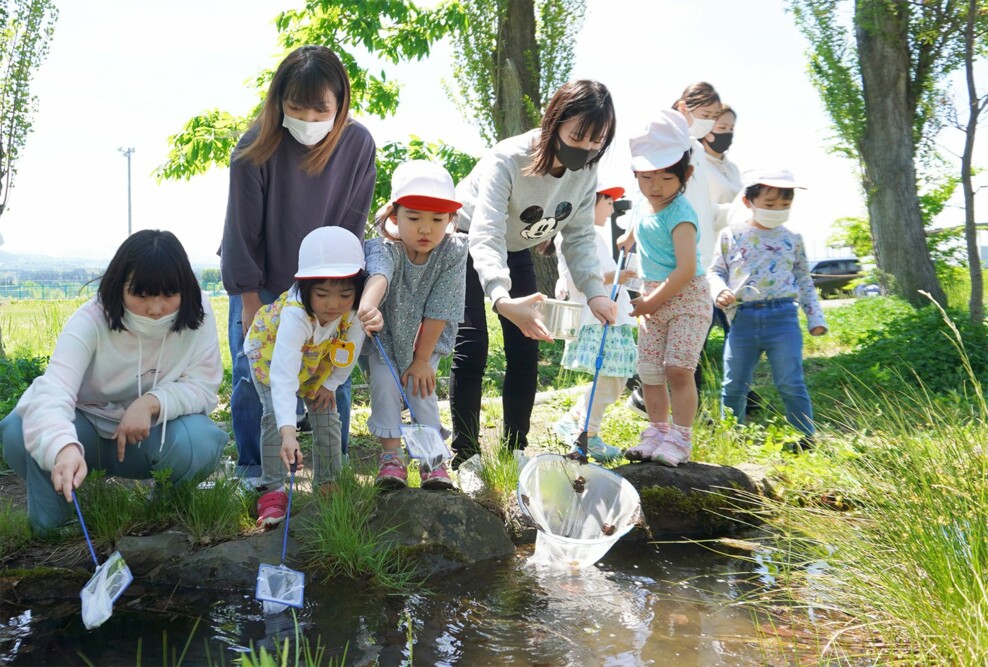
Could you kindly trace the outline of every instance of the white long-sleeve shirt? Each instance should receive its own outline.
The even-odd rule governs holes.
[[[715,213],[714,230],[718,232],[727,226],[732,202],[742,189],[742,182],[740,169],[725,155],[720,158],[705,152],[705,156],[710,194]]]
[[[22,419],[25,447],[43,469],[52,470],[57,453],[67,445],[80,442],[74,424],[77,408],[89,419],[102,437],[111,437],[129,405],[139,397],[139,382],[142,393],[155,395],[161,405],[158,422],[189,414],[210,413],[217,405],[217,390],[222,379],[222,370],[215,319],[208,298],[203,294],[204,321],[196,330],[169,331],[158,338],[145,338],[131,332],[110,330],[101,305],[94,299],[83,304],[69,319],[59,337],[45,373],[36,379],[20,399],[15,409]]]
[[[317,346],[336,336],[342,318],[338,318],[324,325],[320,325],[317,318],[309,316],[303,307],[288,303],[281,309],[270,369],[270,383],[277,428],[296,425],[296,397],[300,388],[299,374],[303,361],[303,348],[306,344]],[[365,335],[354,313],[350,311],[349,316],[351,324],[346,339],[354,344],[354,352],[351,364],[345,367],[336,366],[321,385],[333,393],[351,374],[361,350]]]

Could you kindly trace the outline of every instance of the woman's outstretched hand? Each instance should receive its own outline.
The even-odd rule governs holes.
[[[517,326],[525,336],[533,339],[551,342],[552,338],[539,316],[536,306],[547,298],[540,292],[523,297],[515,298],[501,298],[497,303],[497,312]]]

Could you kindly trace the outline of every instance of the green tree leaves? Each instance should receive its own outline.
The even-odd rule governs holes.
[[[58,12],[50,0],[0,0],[0,83],[0,215],[5,209],[20,154],[32,129],[33,116],[37,108],[37,99],[29,90],[34,74],[47,55]]]

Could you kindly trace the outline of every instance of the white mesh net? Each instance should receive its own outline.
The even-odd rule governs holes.
[[[99,626],[111,617],[114,603],[133,580],[133,575],[120,553],[116,550],[105,562],[97,567],[94,574],[80,592],[83,623],[88,630]]]
[[[531,459],[519,474],[518,501],[521,508],[535,523],[538,531],[533,562],[580,568],[591,565],[603,557],[614,543],[633,528],[640,518],[640,499],[634,487],[622,477],[598,465],[584,464],[558,454],[544,454]]]

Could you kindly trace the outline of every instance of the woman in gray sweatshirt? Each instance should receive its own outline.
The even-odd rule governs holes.
[[[231,158],[229,199],[221,250],[222,277],[229,296],[229,340],[233,361],[232,426],[239,454],[239,473],[244,476],[260,476],[260,429],[261,405],[252,382],[249,364],[243,352],[244,335],[261,305],[270,303],[293,284],[302,239],[315,228],[339,225],[363,240],[376,178],[374,141],[366,128],[349,117],[350,82],[340,58],[325,46],[301,46],[286,57],[276,71],[260,113],[237,146]],[[337,390],[337,403],[342,425],[342,452],[346,452],[349,420],[350,380]]]
[[[483,378],[487,362],[488,342],[484,297],[489,297],[501,323],[507,364],[503,386],[504,434],[512,448],[525,448],[537,386],[538,340],[552,341],[533,306],[546,298],[537,291],[533,263],[529,249],[560,232],[562,239],[561,249],[577,286],[588,298],[589,307],[599,320],[614,323],[616,308],[605,292],[595,250],[594,213],[597,179],[597,164],[613,140],[615,132],[615,113],[609,90],[600,82],[581,80],[567,83],[556,92],[546,108],[540,128],[499,142],[457,187],[457,199],[464,204],[457,219],[459,229],[469,234],[470,255],[467,266],[465,309],[454,352],[450,388],[451,409],[454,429],[453,449],[458,453],[454,465],[479,451],[479,421]]]

